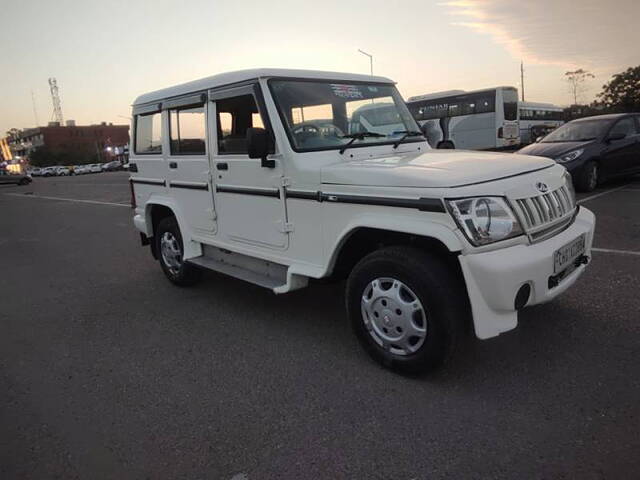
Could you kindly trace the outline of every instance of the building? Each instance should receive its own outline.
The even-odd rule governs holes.
[[[13,160],[27,160],[37,149],[46,148],[47,152],[53,155],[70,154],[78,158],[83,157],[87,160],[98,158],[101,162],[112,158],[111,152],[117,149],[122,150],[129,142],[129,126],[108,124],[104,121],[100,124],[85,126],[77,126],[74,121],[70,120],[63,126],[56,122],[50,122],[48,126],[25,129],[12,136],[5,139],[10,149]]]
[[[0,162],[7,162],[11,160],[13,156],[12,155],[9,145],[8,138],[0,138]]]

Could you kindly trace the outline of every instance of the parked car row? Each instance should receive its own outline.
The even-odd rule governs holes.
[[[111,161],[113,162],[66,166],[51,166],[41,168],[37,167],[29,169],[27,173],[32,176],[42,176],[44,177],[57,176],[82,175],[92,173],[100,173],[106,171],[115,171],[123,169],[123,165],[118,161]]]

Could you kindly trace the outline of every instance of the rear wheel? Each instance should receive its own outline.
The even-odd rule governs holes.
[[[180,286],[188,286],[193,285],[200,280],[202,274],[201,270],[183,260],[184,254],[183,242],[179,227],[174,216],[163,218],[158,225],[155,234],[156,250],[160,264],[167,278],[173,283]]]
[[[354,331],[367,352],[377,361],[386,367],[401,371],[414,373],[430,371],[442,365],[451,357],[462,334],[464,320],[467,314],[466,294],[449,266],[437,256],[411,247],[388,247],[372,253],[359,262],[350,274],[347,284],[347,311]]]
[[[455,147],[452,141],[443,141],[439,143],[438,142],[437,149],[455,149]]]
[[[589,192],[593,191],[597,187],[600,180],[599,175],[599,171],[598,164],[594,161],[588,161],[582,168],[576,179],[576,188],[580,191],[585,192]]]

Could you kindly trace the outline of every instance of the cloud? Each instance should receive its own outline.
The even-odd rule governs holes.
[[[507,0],[453,0],[441,4],[452,18],[451,25],[470,29],[480,34],[488,35],[515,58],[529,64],[560,66],[567,69],[585,67],[597,72],[609,71],[640,63],[640,56],[636,47],[640,39],[640,31],[635,24],[640,12],[640,2],[633,0],[604,1],[600,0],[540,0],[536,2],[515,2]]]

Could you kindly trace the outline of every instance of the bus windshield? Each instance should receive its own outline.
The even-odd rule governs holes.
[[[315,80],[311,81],[299,80],[274,80],[269,81],[270,88],[293,148],[297,151],[307,151],[341,149],[347,143],[354,147],[376,144],[392,144],[408,132],[420,132],[419,126],[409,112],[402,98],[393,85],[337,82]],[[420,134],[404,140],[407,142],[426,141]],[[357,136],[357,143],[352,139]]]
[[[504,107],[504,119],[507,121],[513,121],[517,120],[518,108],[518,95],[517,90],[511,88],[502,90]]]

